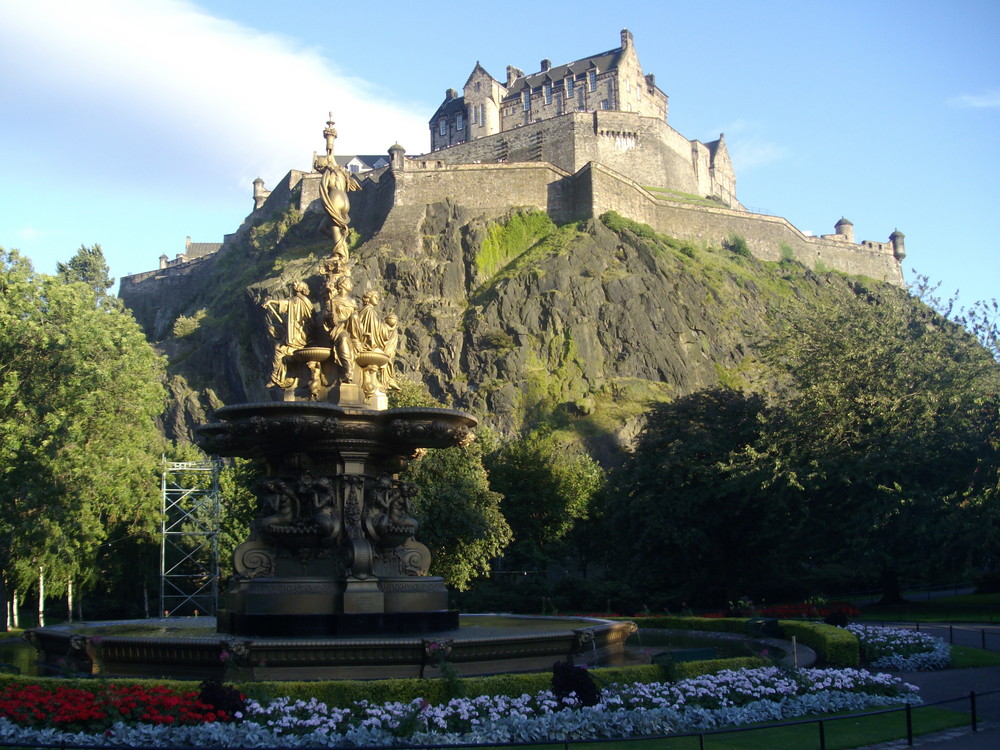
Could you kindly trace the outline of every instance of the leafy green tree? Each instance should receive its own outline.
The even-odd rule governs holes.
[[[580,521],[588,517],[592,497],[603,485],[606,476],[597,462],[560,440],[558,436],[544,427],[524,437],[506,443],[490,456],[487,464],[491,487],[503,496],[502,510],[514,533],[514,543],[505,561],[512,567],[544,567],[546,563],[569,552],[562,543]]]
[[[103,297],[114,284],[114,279],[110,277],[110,269],[105,259],[100,244],[95,244],[90,247],[82,245],[74,256],[67,263],[57,262],[57,276],[65,282],[70,283],[82,282],[91,288],[98,297]]]
[[[419,488],[414,501],[414,515],[420,523],[417,538],[428,546],[432,554],[432,573],[442,576],[452,588],[466,590],[475,577],[488,573],[494,560],[501,555],[511,540],[511,530],[501,510],[501,496],[492,490],[483,463],[484,443],[487,450],[492,443],[492,435],[484,428],[475,441],[465,446],[430,450],[422,457],[411,462],[399,478]],[[416,383],[400,378],[401,391],[391,394],[391,407],[422,406],[440,406]]]
[[[767,407],[763,396],[718,387],[655,406],[649,413],[635,450],[612,475],[598,505],[606,532],[608,564],[613,577],[631,582],[654,610],[686,603],[692,606],[714,606],[743,597],[768,598],[789,587],[799,575],[803,516],[799,507],[761,491],[762,476],[743,460],[744,453],[759,441]]]
[[[771,424],[751,460],[769,476],[764,485],[770,494],[801,494],[807,501],[823,553],[881,578],[887,600],[899,597],[899,575],[963,574],[959,569],[943,570],[942,549],[964,514],[957,511],[995,492],[997,451],[984,451],[985,436],[995,433],[997,421],[996,394],[1000,385],[1000,366],[970,332],[902,290],[856,283],[851,294],[832,297],[813,310],[787,310],[761,351],[762,357],[781,378],[780,391],[786,418]]]
[[[163,361],[152,350],[131,315],[122,311],[113,299],[98,296],[93,288],[36,273],[28,260],[15,252],[0,251],[0,503],[4,509],[0,523],[0,567],[6,580],[23,590],[44,570],[49,594],[60,595],[69,581],[92,583],[96,580],[96,554],[110,526],[118,525],[130,533],[155,533],[158,517],[157,468],[163,444],[154,422],[163,407]]]
[[[488,477],[483,467],[481,447],[475,441],[463,447],[431,450],[422,458],[411,463],[401,478],[416,485],[418,489],[414,504],[414,514],[421,523],[417,537],[430,548],[433,557],[431,573],[442,576],[449,585],[459,590],[466,590],[474,578],[490,572],[492,562],[501,555],[511,540],[511,530],[501,510],[501,496],[490,489]]]

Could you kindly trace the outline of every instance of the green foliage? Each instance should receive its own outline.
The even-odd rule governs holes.
[[[780,242],[779,247],[780,257],[782,261],[795,261],[795,254],[793,249],[787,242]]]
[[[422,458],[411,463],[400,479],[416,484],[418,490],[414,503],[414,514],[421,523],[420,540],[430,548],[433,557],[432,572],[445,578],[449,586],[459,590],[467,589],[473,578],[488,573],[493,560],[501,555],[511,540],[511,530],[501,510],[501,497],[490,489],[487,475],[482,462],[482,451],[477,440],[465,446],[431,450]]]
[[[191,316],[179,316],[175,321],[172,330],[173,336],[178,339],[189,336],[197,331],[202,321],[206,315],[206,309],[202,308]]]
[[[858,638],[845,629],[826,624],[802,621],[782,620],[780,625],[784,638],[789,639],[794,635],[798,642],[814,650],[820,663],[831,666],[846,667],[857,667],[861,663]]]
[[[82,584],[96,576],[96,555],[111,526],[133,533],[152,533],[157,526],[159,501],[156,481],[163,444],[154,423],[163,406],[163,363],[148,344],[131,315],[86,284],[70,283],[34,272],[29,262],[16,252],[0,252],[0,423],[0,500],[5,510],[0,525],[0,563],[5,579],[26,588],[44,566],[49,591],[57,596],[70,578]]]
[[[262,222],[252,228],[250,232],[250,244],[257,252],[267,252],[275,248],[282,240],[292,227],[299,223],[302,217],[300,212],[295,206],[290,206],[274,218]]]
[[[508,557],[510,564],[516,566],[529,566],[540,563],[558,549],[558,542],[566,538],[578,521],[588,516],[592,496],[604,484],[604,472],[596,462],[585,454],[577,452],[545,428],[509,442],[488,458],[491,488],[503,495],[502,509],[513,530],[515,542]]]
[[[613,231],[620,234],[628,232],[648,242],[655,251],[673,250],[689,258],[693,259],[697,257],[697,248],[692,242],[671,237],[658,233],[650,226],[626,218],[613,211],[609,211],[600,216],[600,221]]]
[[[522,210],[515,213],[504,222],[491,222],[487,225],[486,236],[476,257],[476,267],[479,274],[488,279],[525,252],[540,239],[554,231],[556,227],[545,212],[534,210]]]
[[[264,475],[264,469],[259,463],[237,457],[225,465],[219,475],[219,489],[221,497],[218,542],[221,580],[226,581],[232,574],[232,556],[236,547],[248,538],[250,524],[256,514],[258,503],[254,489]]]
[[[742,236],[734,232],[730,232],[728,239],[724,243],[725,248],[734,254],[741,257],[750,258],[752,254],[746,241]]]
[[[896,288],[857,285],[853,294],[832,297],[812,310],[787,309],[761,351],[762,359],[781,375],[782,412],[773,414],[760,441],[745,459],[763,472],[768,503],[790,496],[806,500],[813,528],[824,528],[823,544],[814,546],[813,555],[838,560],[880,577],[893,596],[899,573],[962,575],[970,566],[985,563],[998,542],[998,481],[1000,465],[1000,367],[967,331]]]
[[[90,247],[82,245],[74,256],[66,263],[57,262],[57,276],[66,283],[84,283],[93,290],[98,297],[106,295],[107,291],[114,283],[114,279],[109,276],[110,269],[105,259],[100,244],[95,244]]]
[[[765,405],[763,397],[719,387],[655,406],[649,413],[635,451],[613,475],[600,499],[608,563],[614,575],[627,578],[644,593],[650,607],[657,609],[676,603],[707,606],[748,595],[758,599],[773,593],[772,582],[780,580],[784,586],[796,575],[802,542],[795,533],[799,512],[784,496],[766,500],[760,496],[761,473],[741,460],[746,449],[758,442]],[[670,565],[654,565],[647,562],[669,554]]]

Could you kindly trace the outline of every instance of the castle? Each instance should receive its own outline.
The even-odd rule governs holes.
[[[425,206],[450,199],[489,217],[500,217],[513,206],[530,206],[547,212],[556,223],[592,218],[612,210],[670,236],[720,246],[738,234],[756,257],[765,260],[794,259],[811,268],[835,270],[904,286],[901,263],[905,256],[904,235],[895,230],[886,242],[855,242],[851,223],[842,217],[832,234],[817,237],[803,232],[781,217],[749,212],[736,198],[736,177],[723,136],[707,143],[688,139],[668,125],[668,98],[656,85],[654,76],[642,72],[631,32],[622,29],[620,47],[558,66],[542,59],[539,71],[528,75],[509,65],[505,82],[497,81],[477,62],[460,95],[451,88],[430,120],[431,151],[410,158],[398,143],[384,157],[337,157],[356,172],[362,189],[351,198],[353,222],[365,238],[418,232]],[[254,208],[236,233],[227,236],[226,242],[292,207],[305,214],[322,214],[319,173],[291,170],[273,190],[267,190],[259,179],[254,182]],[[120,295],[130,307],[158,289],[171,288],[174,297],[197,270],[183,260],[161,264],[161,269],[122,278]]]

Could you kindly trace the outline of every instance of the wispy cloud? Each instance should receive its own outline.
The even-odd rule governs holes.
[[[966,94],[955,97],[949,100],[949,104],[961,108],[986,109],[984,108],[1000,108],[1000,90],[992,90],[985,93],[979,94]]]
[[[58,0],[6,3],[0,38],[0,65],[18,79],[7,90],[55,136],[61,132],[77,153],[107,150],[107,160],[126,161],[145,171],[174,168],[168,160],[189,159],[217,176],[246,186],[258,174],[271,186],[291,167],[309,169],[311,152],[323,148],[322,129],[331,109],[338,126],[338,153],[384,153],[397,139],[411,154],[425,150],[428,138],[425,112],[405,109],[367,82],[347,74],[320,51],[283,36],[263,32],[213,16],[186,0],[91,0],[81,3]]]
[[[725,127],[719,128],[719,132],[724,132],[728,149],[738,174],[785,159],[790,154],[787,148],[768,140],[759,133],[764,129],[760,124],[744,120],[736,120],[728,123]]]

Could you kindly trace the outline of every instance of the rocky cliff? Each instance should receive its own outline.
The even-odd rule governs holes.
[[[819,276],[793,262],[765,263],[732,250],[681,243],[615,216],[557,227],[541,212],[513,209],[504,217],[487,217],[449,201],[395,212],[377,234],[352,247],[354,293],[377,287],[385,292],[384,310],[397,312],[405,334],[396,360],[399,372],[422,384],[441,402],[471,411],[504,435],[542,418],[555,416],[605,459],[633,437],[649,402],[677,397],[714,383],[747,378],[751,342],[768,328],[768,308],[779,299],[805,305],[816,295],[847,288],[840,276]],[[320,263],[331,243],[320,235],[316,215],[287,214],[241,230],[198,274],[161,292],[146,288],[141,304],[131,304],[145,329],[169,357],[171,402],[163,423],[168,436],[182,439],[219,404],[264,399],[272,349],[259,305],[264,299],[287,296],[290,282],[305,279],[318,299]]]

